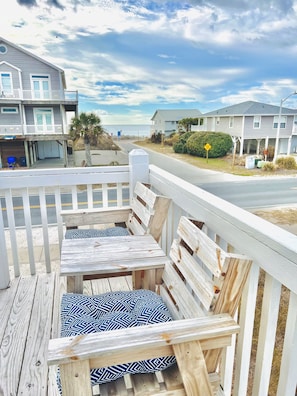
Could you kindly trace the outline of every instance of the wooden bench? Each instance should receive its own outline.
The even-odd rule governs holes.
[[[134,195],[130,206],[92,209],[70,210],[61,211],[61,215],[66,227],[66,230],[78,228],[80,226],[86,226],[104,224],[114,224],[126,227],[130,234],[142,235],[147,234],[151,234],[157,242],[159,241],[166,218],[171,200],[169,198],[156,194],[147,186],[137,181],[134,191]]]
[[[155,374],[139,374],[126,376],[113,382],[100,385],[100,395],[155,395],[178,396],[182,395],[203,396],[223,394],[220,384],[220,363],[223,350],[231,344],[232,336],[239,332],[239,326],[233,318],[238,307],[242,292],[252,263],[250,259],[241,255],[226,252],[206,235],[205,228],[202,223],[181,217],[177,232],[178,236],[172,245],[170,253],[170,262],[166,263],[164,269],[155,271],[156,290],[162,297],[175,320],[170,322],[63,338],[50,340],[48,360],[49,365],[60,365],[60,370],[63,395],[70,396],[92,395],[90,380],[90,368],[95,368],[164,356],[175,355],[178,364]]]

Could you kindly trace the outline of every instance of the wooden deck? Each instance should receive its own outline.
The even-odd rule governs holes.
[[[48,340],[59,336],[59,315],[60,299],[66,288],[66,280],[55,273],[16,278],[11,283],[10,288],[0,291],[0,396],[55,396],[59,395],[56,385],[55,367],[48,370],[47,360]],[[84,294],[100,294],[112,290],[130,290],[132,282],[131,277],[113,278],[88,281],[84,281]],[[98,386],[94,391],[94,395],[109,394],[100,391]]]

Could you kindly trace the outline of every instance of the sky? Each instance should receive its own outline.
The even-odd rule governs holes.
[[[248,100],[280,105],[281,100],[297,89],[297,0],[204,0],[172,1],[158,0],[154,1],[140,0],[0,0],[1,8],[0,36],[64,69],[68,90],[79,90],[79,111],[94,111],[101,119],[102,124],[150,124],[154,112],[159,109],[197,109],[204,113]],[[297,108],[297,95],[286,100],[285,107]]]

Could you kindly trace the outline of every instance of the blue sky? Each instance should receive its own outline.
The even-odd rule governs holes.
[[[105,0],[6,0],[6,5],[1,11],[0,36],[35,53],[65,70],[68,90],[79,90],[79,111],[95,111],[101,118],[103,124],[149,124],[156,109],[195,108],[204,113],[215,109],[249,100],[279,105],[281,99],[297,89],[297,0],[191,0],[187,1]],[[297,108],[297,96],[292,96],[286,103],[286,107]]]

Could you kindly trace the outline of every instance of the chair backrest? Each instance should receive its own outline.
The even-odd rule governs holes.
[[[165,266],[163,277],[163,283],[160,289],[160,293],[162,297],[174,318],[178,319],[199,317],[214,314],[228,313],[233,317],[238,307],[244,286],[248,276],[252,261],[245,256],[227,252],[206,235],[203,223],[181,217],[177,230],[178,238],[172,243],[170,254],[171,262]],[[219,354],[213,349],[206,359],[210,372],[215,371]]]
[[[145,184],[137,182],[135,187],[131,205],[131,211],[127,223],[127,227],[132,234],[142,235],[150,233],[156,241],[159,241],[165,220],[166,220],[171,200],[164,196],[159,195],[154,192]]]
[[[150,233],[156,241],[159,241],[164,224],[166,220],[171,199],[157,194],[146,185],[137,181],[134,191],[134,195],[132,199],[131,206],[115,207],[87,209],[65,210],[61,211],[61,215],[65,224],[67,230],[71,229],[75,229],[81,226],[90,226],[102,224],[112,224],[121,225],[127,227],[131,234],[141,235]]]

